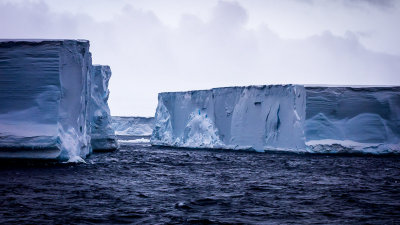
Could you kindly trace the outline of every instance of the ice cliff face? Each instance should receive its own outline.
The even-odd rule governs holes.
[[[400,89],[396,87],[307,87],[295,85],[258,86],[219,88],[208,90],[159,94],[159,101],[155,117],[155,126],[151,140],[151,144],[182,147],[205,148],[252,149],[259,151],[271,150],[301,152],[333,153],[342,152],[360,152],[377,153],[400,152]]]
[[[155,117],[155,125],[151,140],[153,145],[165,145],[181,147],[206,148],[253,149],[260,151],[268,149],[305,149],[305,140],[303,128],[305,116],[305,90],[303,86],[289,85],[283,86],[260,86],[238,87],[219,88],[208,90],[186,92],[166,93],[159,94],[159,101]]]
[[[323,152],[345,152],[349,151],[377,153],[396,152],[400,152],[400,87],[306,87],[307,96],[306,103],[306,113],[305,130],[307,145],[312,151]]]
[[[65,160],[79,160],[91,152],[90,140],[89,109],[91,58],[88,41],[80,40],[0,40],[0,157],[19,158],[51,158]]]
[[[154,125],[154,118],[152,117],[146,118],[148,117],[127,117],[113,116],[112,119],[112,127],[117,135],[126,136],[150,136],[152,133]]]
[[[110,150],[117,149],[118,145],[115,134],[114,130],[111,125],[111,121],[110,110],[107,103],[109,95],[108,85],[111,74],[111,70],[109,66],[98,65],[94,65],[92,69],[91,76],[90,117],[91,115],[91,145],[94,150]]]

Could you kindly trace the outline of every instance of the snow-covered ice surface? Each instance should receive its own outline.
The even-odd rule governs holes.
[[[90,119],[91,127],[91,145],[94,151],[99,150],[112,150],[118,148],[118,142],[117,142],[114,130],[111,125],[111,119],[110,110],[107,103],[109,95],[108,85],[111,74],[111,70],[109,66],[99,65],[94,65],[92,69],[91,78],[91,88],[90,109],[91,121]]]
[[[90,141],[90,128],[88,120],[89,115],[88,96],[90,96],[90,83],[91,55],[89,51],[89,42],[84,40],[0,40],[0,157],[7,158],[32,158],[68,160],[72,159],[79,160],[91,152]]]
[[[113,116],[112,119],[112,127],[115,131],[116,134],[120,136],[150,136],[152,133],[154,125],[154,117],[131,117]]]
[[[181,147],[202,148],[252,149],[259,151],[270,149],[287,149],[292,150],[305,148],[303,127],[305,116],[305,90],[303,86],[291,85],[272,85],[268,86],[230,87],[198,91],[161,93],[158,97],[158,105],[155,117],[155,125],[151,140],[152,145],[161,145]]]
[[[250,149],[261,151],[280,151],[322,153],[400,153],[400,87],[316,87],[297,85],[272,85],[265,86],[231,87],[196,91],[160,93],[158,97],[158,105],[155,117],[155,126],[151,139],[153,145],[199,148]]]

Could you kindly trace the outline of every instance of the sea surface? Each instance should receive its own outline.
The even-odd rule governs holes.
[[[115,152],[93,154],[83,163],[75,164],[14,162],[10,163],[0,162],[0,224],[6,224],[400,224],[400,156],[381,157],[354,155],[310,155],[240,152],[216,150],[198,150],[152,147],[147,144],[129,144],[122,146],[120,150]]]

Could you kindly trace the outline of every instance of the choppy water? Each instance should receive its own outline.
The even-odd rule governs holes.
[[[87,224],[104,223],[169,224],[285,224],[313,223],[332,224],[364,223],[381,224],[400,224],[400,157],[298,155],[288,154],[268,154],[258,153],[160,148],[138,145],[122,146],[121,151],[91,155],[85,164],[4,164],[0,165],[0,223],[9,224],[57,224],[82,223]]]

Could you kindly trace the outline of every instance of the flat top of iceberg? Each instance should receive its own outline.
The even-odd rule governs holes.
[[[290,86],[303,86],[307,88],[343,88],[358,89],[362,89],[366,88],[371,89],[381,89],[379,90],[391,89],[395,88],[396,89],[400,88],[400,86],[398,85],[340,85],[320,84],[271,84],[267,85],[256,85],[238,86],[216,87],[217,88],[205,89],[192,90],[182,91],[172,91],[162,92],[159,94],[176,93],[191,93],[201,91],[211,91],[225,89],[246,88],[255,88],[262,89],[268,87],[284,86],[282,87]]]
[[[93,67],[106,67],[110,68],[110,66],[108,65],[97,64],[93,64]]]
[[[240,89],[251,88],[262,89],[268,87],[275,87],[279,86],[286,87],[294,86],[298,86],[300,85],[292,84],[272,84],[268,85],[256,85],[238,86],[219,87],[208,89],[189,90],[185,91],[180,91],[162,92],[158,94],[178,93],[189,93],[203,91],[213,91],[227,89]]]
[[[81,39],[0,39],[0,47],[4,48],[8,48],[16,46],[27,46],[25,45],[31,46],[52,45],[60,45],[68,43],[72,43],[89,47],[91,43],[87,40]]]
[[[89,42],[89,40],[83,39],[0,39],[0,42],[49,42],[66,41],[70,41],[85,42]]]
[[[303,84],[304,87],[316,88],[320,87],[325,88],[399,88],[400,86],[398,85],[339,85],[321,84]]]

